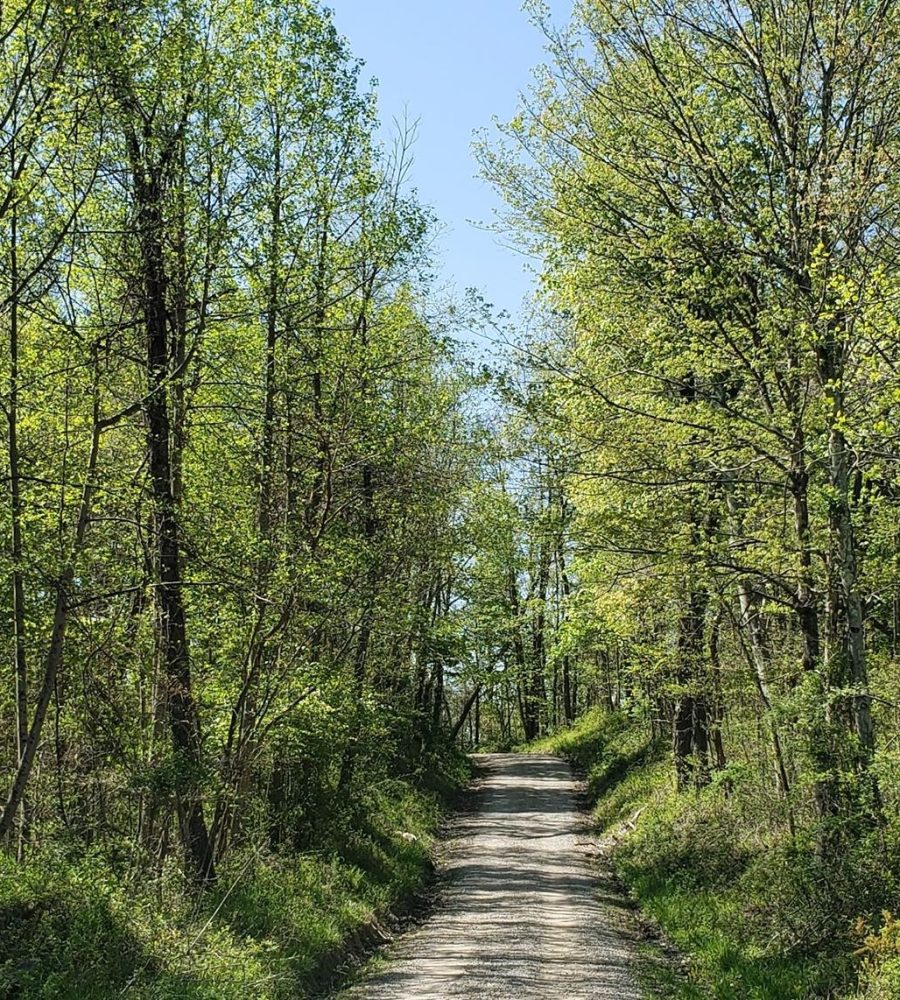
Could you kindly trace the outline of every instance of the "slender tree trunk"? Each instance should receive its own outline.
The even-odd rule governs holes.
[[[725,715],[725,708],[722,693],[722,667],[719,648],[720,632],[720,614],[714,615],[710,630],[709,645],[710,662],[713,676],[713,706],[711,716],[710,735],[715,755],[715,767],[717,771],[723,771],[727,765],[727,758],[724,745],[723,730]]]
[[[542,538],[538,548],[538,566],[533,591],[536,604],[536,610],[532,626],[532,652],[530,677],[528,694],[533,706],[531,713],[536,730],[534,736],[539,736],[544,725],[547,699],[545,685],[546,648],[545,643],[546,621],[546,604],[550,573],[550,548]]]
[[[433,697],[430,726],[432,740],[436,739],[441,727],[441,722],[445,701],[445,667],[442,660],[438,658],[433,665]]]
[[[521,611],[519,599],[518,586],[514,569],[509,569],[508,592],[512,624],[512,645],[518,673],[517,688],[520,713],[525,741],[530,741],[537,738],[539,731],[538,706],[531,693],[531,681],[524,644],[521,632]]]
[[[10,213],[10,238],[9,261],[10,275],[9,340],[8,458],[10,474],[12,594],[14,645],[14,664],[17,748],[17,765],[21,767],[28,740],[28,687],[27,642],[25,619],[25,599],[23,575],[23,508],[18,440],[19,366],[18,212],[14,201]],[[17,857],[23,861],[28,834],[27,823],[27,801],[23,796],[17,843]],[[14,178],[16,170],[14,140],[10,145],[10,176]],[[13,120],[13,135],[16,127]]]
[[[328,487],[331,458],[331,444],[326,429],[325,411],[323,405],[323,377],[320,369],[326,331],[327,272],[330,213],[325,209],[317,245],[317,260],[315,274],[315,303],[314,326],[316,366],[311,378],[314,427],[316,442],[315,472],[306,511],[306,528],[311,551],[315,552],[326,523],[329,506]],[[366,320],[362,316],[361,324]]]
[[[56,598],[49,643],[44,661],[43,676],[34,710],[7,799],[0,814],[0,841],[8,837],[24,800],[29,779],[49,706],[56,688],[58,675],[62,664],[69,611],[69,591],[75,575],[75,563],[84,546],[91,515],[96,486],[95,482],[103,424],[100,418],[99,390],[94,382],[94,419],[90,451],[73,538],[69,552],[56,582]]]
[[[374,622],[374,608],[376,572],[374,546],[376,535],[374,470],[367,456],[362,463],[362,514],[366,564],[363,594],[362,618],[354,658],[354,716],[353,731],[343,756],[338,787],[342,792],[348,788],[353,778],[362,730],[362,718],[369,650]],[[361,344],[365,351],[368,347],[368,308],[372,287],[371,283],[367,288],[357,323]]]
[[[855,734],[858,744],[854,761],[846,762],[827,732],[823,734],[824,746],[813,751],[820,760],[821,779],[816,783],[816,800],[821,818],[828,820],[841,812],[843,794],[840,772],[849,764],[857,770],[872,798],[865,806],[880,814],[881,806],[877,782],[869,769],[875,742],[866,661],[863,603],[860,592],[858,549],[853,521],[848,445],[842,427],[845,414],[843,379],[845,343],[836,334],[836,325],[832,322],[819,350],[820,375],[830,407],[830,427],[828,440],[829,506],[829,550],[827,566],[828,639],[825,659],[826,699],[826,721]],[[818,850],[827,852],[836,845],[833,827],[827,822],[823,826]]]
[[[176,798],[188,877],[200,883],[215,881],[215,864],[199,786],[202,763],[199,716],[193,694],[183,590],[180,532],[174,488],[169,407],[169,323],[163,238],[162,183],[155,170],[133,156],[131,165],[135,183],[141,256],[143,307],[146,341],[146,361],[149,392],[144,405],[147,432],[151,489],[154,506],[154,522],[158,583],[156,590],[157,622],[161,638],[172,746],[182,774]]]
[[[459,718],[453,727],[451,734],[451,741],[455,742],[472,711],[473,707],[477,705],[481,690],[481,685],[477,684],[464,704]]]
[[[677,683],[678,688],[673,715],[673,745],[676,774],[679,789],[703,785],[709,780],[708,754],[709,744],[709,709],[701,678],[704,649],[705,616],[708,597],[703,589],[691,589],[687,597],[686,606],[679,619]]]
[[[802,667],[805,673],[815,669],[820,659],[820,636],[818,604],[814,584],[812,539],[809,512],[809,474],[805,452],[805,435],[798,419],[794,428],[788,484],[793,506],[794,528],[797,541],[799,561],[796,600],[796,612],[802,639]]]
[[[562,666],[562,686],[564,718],[567,725],[571,725],[574,721],[576,716],[574,698],[574,688],[571,673],[571,656],[567,653],[563,655]],[[561,535],[557,554],[562,592],[564,604],[567,605],[571,592],[571,586],[567,570],[563,540]]]
[[[479,686],[475,702],[474,725],[474,747],[479,747],[481,743],[481,686]]]
[[[280,120],[276,120],[273,139],[273,180],[266,289],[266,318],[263,360],[263,411],[257,452],[256,515],[257,549],[254,572],[254,609],[240,691],[232,711],[222,767],[223,790],[218,796],[214,812],[212,835],[216,857],[221,858],[239,827],[240,815],[234,804],[247,798],[254,749],[252,743],[257,721],[257,683],[265,668],[267,657],[266,617],[269,606],[269,579],[272,567],[275,441],[275,407],[277,383],[277,350],[280,307],[280,272],[282,193],[282,161]]]
[[[836,687],[851,687],[854,691],[849,697],[849,722],[857,737],[864,757],[869,759],[874,749],[874,732],[868,683],[865,643],[863,606],[859,586],[858,549],[850,504],[850,490],[847,445],[844,435],[837,425],[843,411],[843,396],[836,390],[833,402],[834,413],[833,425],[829,438],[829,459],[833,496],[830,508],[830,526],[832,537],[830,603],[837,611],[841,634],[832,637],[831,660],[828,671],[830,682]]]
[[[754,673],[757,690],[767,717],[771,734],[776,767],[777,786],[781,795],[786,796],[791,791],[778,728],[772,716],[772,705],[769,682],[769,644],[761,618],[761,612],[750,588],[748,581],[742,580],[738,586],[738,594],[742,625],[746,630],[748,641],[747,651]]]

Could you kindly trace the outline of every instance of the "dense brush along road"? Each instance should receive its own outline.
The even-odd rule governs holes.
[[[345,994],[346,1000],[445,1000],[450,997],[477,1000],[602,1000],[638,1000],[643,996],[635,981],[630,943],[614,918],[615,900],[605,899],[588,856],[591,847],[577,803],[575,783],[567,763],[548,756],[492,754],[478,757],[481,779],[473,810],[456,819],[443,864],[441,904],[429,920],[394,942],[384,966]]]

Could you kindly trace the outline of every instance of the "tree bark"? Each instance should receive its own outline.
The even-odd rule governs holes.
[[[199,716],[193,693],[183,589],[180,531],[174,488],[169,407],[169,322],[163,233],[164,226],[162,182],[157,168],[143,163],[136,137],[130,136],[131,167],[134,180],[140,250],[143,318],[146,342],[146,368],[149,391],[144,404],[153,505],[158,585],[156,589],[157,626],[160,631],[172,747],[181,772],[176,802],[185,854],[185,869],[188,877],[202,885],[215,881],[215,864],[199,786],[203,766]]]

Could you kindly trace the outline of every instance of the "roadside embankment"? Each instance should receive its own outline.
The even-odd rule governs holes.
[[[820,859],[802,827],[791,837],[750,776],[734,767],[717,776],[708,788],[677,795],[667,747],[651,740],[649,723],[623,714],[595,712],[528,749],[557,753],[569,759],[583,772],[597,827],[616,873],[642,911],[684,957],[683,968],[655,985],[674,1000],[806,1000],[852,996],[856,1000],[896,1000],[900,995],[900,927],[889,914],[893,885],[884,861],[892,831],[881,830],[860,842],[837,863]]]
[[[465,760],[449,753],[427,787],[420,781],[395,779],[374,783],[350,810],[329,814],[327,828],[316,841],[297,849],[288,843],[280,850],[256,846],[236,850],[221,867],[217,888],[202,894],[187,890],[178,871],[177,858],[162,867],[156,878],[137,880],[127,863],[126,844],[99,844],[90,854],[74,843],[71,850],[38,851],[22,866],[0,853],[0,998],[26,997],[30,1000],[110,1000],[124,995],[137,1000],[281,1000],[312,995],[384,937],[384,925],[416,895],[431,875],[430,851],[445,811],[469,774]]]

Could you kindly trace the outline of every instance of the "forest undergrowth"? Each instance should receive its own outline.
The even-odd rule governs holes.
[[[108,844],[86,853],[81,845],[57,844],[22,867],[7,857],[0,862],[0,997],[36,1000],[102,1000],[123,996],[146,1000],[261,1000],[310,995],[339,980],[339,968],[346,962],[350,969],[383,935],[382,925],[396,909],[402,911],[428,881],[432,868],[430,854],[442,815],[469,774],[463,755],[448,751],[435,756],[427,779],[383,777],[373,782],[352,808],[323,808],[317,837],[302,853],[249,846],[233,854],[213,891],[201,893],[189,889],[176,865],[169,865],[152,879],[144,871],[116,865],[116,852]]]

